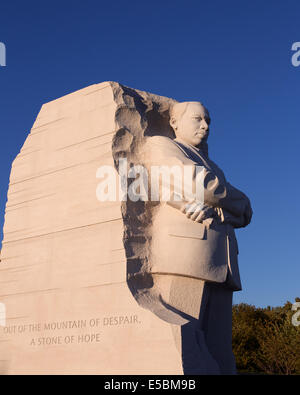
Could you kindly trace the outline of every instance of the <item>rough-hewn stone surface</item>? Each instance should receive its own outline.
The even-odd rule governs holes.
[[[150,373],[182,373],[181,357],[176,347],[171,326],[147,310],[139,306],[131,295],[126,282],[126,256],[122,239],[124,230],[120,202],[99,202],[96,197],[97,184],[96,171],[101,165],[113,165],[116,159],[130,152],[134,156],[141,138],[154,134],[157,124],[168,135],[172,133],[164,114],[173,100],[129,89],[112,82],[104,82],[78,91],[44,105],[19,154],[13,162],[6,208],[3,245],[1,254],[0,275],[0,302],[5,303],[7,312],[7,326],[0,329],[0,373],[98,373],[103,374]],[[128,255],[128,273],[132,275],[137,269],[136,262],[141,259],[142,254],[138,251]],[[126,228],[132,219],[126,215],[129,207],[122,205]],[[142,209],[138,204],[136,210]]]

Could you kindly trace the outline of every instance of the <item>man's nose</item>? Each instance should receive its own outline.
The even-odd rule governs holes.
[[[204,120],[206,119],[202,119],[200,124],[200,128],[206,131],[208,130],[208,125],[206,121]]]

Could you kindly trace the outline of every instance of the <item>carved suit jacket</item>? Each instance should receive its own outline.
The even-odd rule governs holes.
[[[167,137],[159,136],[148,137],[143,154],[147,168],[151,169],[149,165],[164,166],[204,166],[204,204],[214,208],[218,212],[219,216],[210,221],[206,220],[201,223],[197,223],[190,219],[173,204],[168,202],[161,202],[153,212],[151,235],[151,244],[149,260],[149,272],[160,274],[172,274],[198,278],[208,282],[223,283],[233,290],[241,290],[241,284],[238,266],[238,247],[235,235],[234,228],[243,227],[250,222],[252,211],[249,200],[246,195],[228,183],[222,171],[214,162],[209,159],[197,148]],[[244,214],[248,212],[248,216]]]

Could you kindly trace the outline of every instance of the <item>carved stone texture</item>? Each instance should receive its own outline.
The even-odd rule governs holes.
[[[39,114],[21,150],[12,165],[6,210],[0,269],[0,302],[6,305],[6,328],[0,327],[0,371],[5,374],[21,373],[74,374],[162,374],[183,373],[181,357],[176,347],[170,325],[138,305],[130,293],[126,281],[126,259],[123,243],[124,230],[120,202],[100,202],[96,197],[96,188],[101,180],[96,178],[97,168],[106,165],[114,166],[113,151],[115,158],[134,147],[146,122],[141,116],[139,106],[148,109],[148,117],[153,125],[157,123],[155,107],[151,109],[153,96],[153,106],[171,101],[127,88],[115,82],[104,82],[78,91],[43,105]],[[166,122],[166,133],[171,131]],[[144,103],[140,102],[139,95],[144,98]]]

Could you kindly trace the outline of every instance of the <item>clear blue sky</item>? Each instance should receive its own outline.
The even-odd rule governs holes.
[[[209,0],[98,1],[31,1],[0,0],[0,41],[5,43],[7,48],[7,67],[0,67],[0,228],[2,228],[11,163],[21,148],[42,104],[92,84],[108,80],[118,81],[128,86],[175,98],[180,101],[189,100],[200,100],[208,107],[212,120],[209,144],[210,155],[222,168],[230,182],[247,193],[251,199],[254,212],[253,222],[250,226],[237,232],[240,249],[240,268],[244,291],[236,293],[233,301],[254,304],[258,306],[279,305],[300,295],[300,228],[299,146],[300,69],[291,65],[292,43],[300,40],[300,0],[241,0],[237,1]]]

